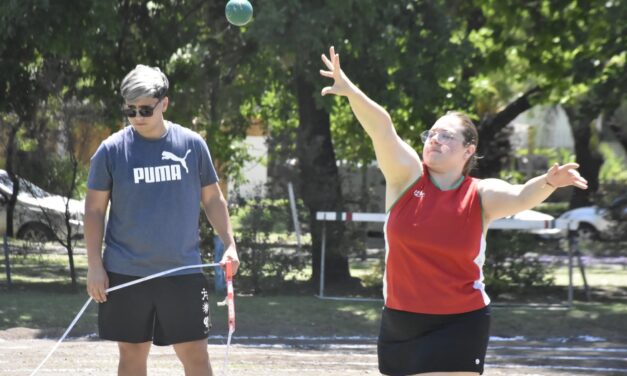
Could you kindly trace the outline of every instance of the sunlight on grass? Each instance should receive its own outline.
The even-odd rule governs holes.
[[[28,283],[32,282],[43,283],[48,283],[63,282],[61,281],[63,280],[58,277],[52,277],[48,278],[39,276],[35,276],[29,277],[21,275],[22,276],[16,276],[12,278],[13,283]],[[70,279],[69,276],[69,272],[67,278],[69,284]]]
[[[587,281],[590,286],[601,287],[608,286],[623,287],[627,287],[627,270],[625,270],[623,266],[618,265],[614,267],[605,267],[601,268],[597,267],[587,267],[585,270]],[[561,267],[556,269],[554,273],[555,279],[555,284],[559,286],[564,286],[568,285],[568,267]],[[583,280],[579,268],[575,267],[573,270],[573,284],[579,286],[583,285]]]
[[[299,271],[289,271],[291,272],[285,274],[285,280],[302,281],[306,281],[310,279],[312,274],[312,270],[310,266],[308,266]]]
[[[380,317],[380,311],[381,311],[380,307],[369,307],[368,309],[364,309],[364,307],[357,307],[353,305],[345,305],[338,308],[339,311],[346,312],[366,319],[372,322],[378,321]]]

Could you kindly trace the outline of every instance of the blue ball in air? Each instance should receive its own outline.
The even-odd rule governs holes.
[[[247,24],[251,20],[253,13],[253,8],[248,0],[230,0],[226,5],[225,10],[225,14],[228,22],[236,26],[243,26]]]

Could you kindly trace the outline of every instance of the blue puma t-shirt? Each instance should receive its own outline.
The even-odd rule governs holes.
[[[200,135],[179,125],[166,121],[167,133],[159,139],[154,140],[143,138],[130,125],[108,137],[100,146],[92,157],[88,179],[88,188],[93,190],[110,191],[110,205],[105,237],[105,247],[103,257],[104,266],[107,271],[134,276],[145,276],[176,267],[200,264],[199,237],[199,223],[201,187],[216,183],[218,180],[207,145]],[[174,274],[198,273],[199,269],[188,269]]]

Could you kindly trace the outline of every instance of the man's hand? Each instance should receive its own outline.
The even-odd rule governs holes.
[[[232,264],[233,275],[235,275],[236,274],[240,263],[239,260],[236,249],[234,244],[230,244],[226,249],[220,262],[221,267],[225,270],[227,260],[231,260]]]
[[[101,265],[97,267],[88,267],[87,278],[87,293],[98,303],[104,303],[107,299],[106,295],[106,291],[109,287],[109,280],[106,272],[103,266]]]

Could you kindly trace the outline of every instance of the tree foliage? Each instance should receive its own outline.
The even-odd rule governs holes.
[[[276,175],[300,181],[300,195],[312,215],[318,210],[341,210],[347,207],[338,183],[337,160],[361,166],[375,159],[371,143],[342,98],[322,98],[318,92],[329,81],[319,76],[320,56],[333,44],[340,53],[344,70],[368,95],[388,109],[400,136],[420,151],[419,134],[449,109],[469,112],[480,129],[480,176],[496,176],[510,152],[505,125],[536,103],[565,105],[577,138],[577,158],[593,187],[600,159],[592,141],[596,136],[590,122],[600,115],[609,116],[624,99],[627,3],[623,1],[540,0],[532,1],[502,0],[405,0],[389,2],[370,0],[254,0],[255,18],[247,27],[238,28],[226,23],[223,1],[172,0],[56,0],[6,0],[0,4],[0,122],[8,141],[5,163],[8,171],[13,172],[17,154],[42,153],[56,126],[51,117],[42,116],[54,98],[100,109],[91,121],[114,130],[123,125],[118,83],[138,63],[161,67],[171,80],[171,107],[166,117],[203,133],[222,172],[233,178],[247,155],[241,142],[251,121],[262,125],[267,131],[271,153],[269,167]],[[338,241],[332,241],[328,271],[340,279],[348,277],[346,258]],[[320,224],[311,219],[314,261],[319,258]],[[333,240],[342,236],[341,225],[330,235]],[[314,279],[319,266],[314,262]]]

